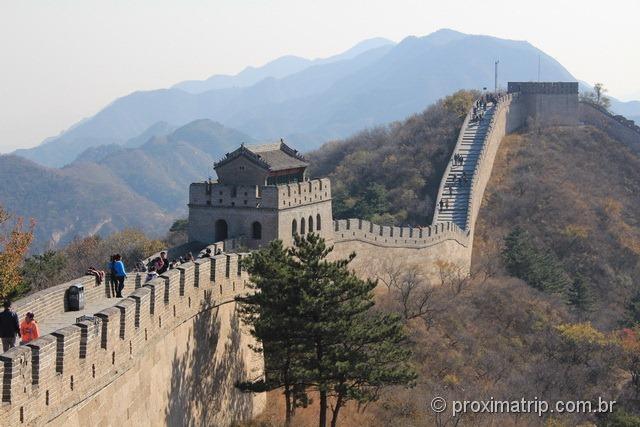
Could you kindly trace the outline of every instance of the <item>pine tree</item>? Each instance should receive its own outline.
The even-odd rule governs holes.
[[[585,280],[582,276],[578,276],[573,282],[567,291],[568,304],[570,305],[580,312],[584,313],[591,311],[593,304],[593,299],[591,291]]]
[[[622,322],[623,325],[629,327],[635,327],[640,325],[640,290],[638,290],[630,299],[626,305],[626,311],[624,320]]]
[[[243,260],[243,267],[250,273],[251,279],[248,287],[254,291],[248,295],[235,298],[239,305],[238,311],[244,323],[249,326],[250,332],[262,346],[253,346],[253,350],[263,354],[265,358],[265,378],[260,380],[239,383],[238,387],[244,391],[259,392],[282,389],[285,397],[285,419],[288,426],[297,406],[306,405],[306,395],[302,381],[297,372],[301,360],[305,358],[304,348],[301,344],[298,332],[301,326],[299,321],[300,291],[294,280],[295,273],[291,268],[291,256],[279,240],[271,243],[267,248],[254,252]]]
[[[385,385],[396,384],[408,384],[415,378],[415,374],[407,363],[411,353],[400,345],[404,339],[403,327],[398,317],[389,315],[371,315],[370,308],[374,305],[373,293],[376,283],[370,280],[361,280],[347,267],[356,254],[351,254],[348,258],[335,261],[325,260],[333,248],[327,248],[323,239],[313,233],[305,238],[296,237],[291,253],[294,260],[293,269],[299,272],[295,279],[302,293],[300,314],[305,325],[303,330],[309,358],[303,362],[305,382],[318,391],[320,404],[319,427],[326,427],[328,402],[330,397],[334,397],[333,414],[331,425],[335,427],[340,409],[348,400],[354,399],[360,402],[376,400],[378,390]]]
[[[295,407],[308,404],[307,391],[318,391],[320,404],[319,426],[326,427],[329,400],[333,398],[331,426],[336,425],[340,410],[349,399],[364,403],[377,399],[380,389],[386,385],[409,385],[417,376],[409,365],[410,351],[403,346],[406,337],[399,316],[372,313],[374,281],[360,279],[347,268],[355,253],[344,259],[333,261],[326,260],[332,250],[319,235],[309,234],[305,237],[295,236],[295,247],[285,250],[280,241],[273,242],[266,248],[252,254],[242,263],[251,275],[251,288],[255,291],[249,295],[237,298],[241,317],[261,346],[253,348],[265,355],[265,379],[237,384],[241,389],[254,392],[283,389],[286,403],[286,423],[289,424]]]
[[[507,269],[510,274],[523,280],[536,289],[551,293],[563,292],[571,283],[563,267],[553,252],[544,248],[540,249],[533,242],[529,234],[523,228],[517,227],[505,237],[505,247],[502,252],[503,260]]]

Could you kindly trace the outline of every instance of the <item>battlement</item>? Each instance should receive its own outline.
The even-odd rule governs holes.
[[[468,242],[467,233],[452,222],[435,224],[431,226],[421,227],[409,227],[381,226],[361,219],[334,220],[334,241],[338,243],[352,241],[361,241],[377,246],[403,248],[425,248],[449,239],[458,241],[462,246],[467,246]]]
[[[508,93],[555,95],[578,95],[579,88],[578,86],[578,82],[508,82]]]
[[[330,182],[327,178],[287,184],[258,186],[254,185],[235,185],[215,183],[191,183],[188,202],[190,206],[210,206],[216,208],[239,208],[284,209],[306,205],[317,202],[331,199]]]
[[[245,292],[249,276],[240,267],[240,259],[247,254],[232,254],[224,253],[184,264],[147,283],[141,285],[127,297],[117,302],[114,306],[96,313],[93,319],[78,322],[41,337],[25,345],[14,348],[0,355],[0,377],[2,385],[0,416],[7,425],[32,424],[43,424],[102,389],[132,367],[144,353],[178,326],[205,310],[232,302],[236,296]],[[44,312],[34,308],[52,295],[64,297],[56,290],[39,293],[16,303],[16,307],[34,309],[39,317]],[[222,244],[210,245],[213,254]],[[135,283],[144,279],[137,273]]]

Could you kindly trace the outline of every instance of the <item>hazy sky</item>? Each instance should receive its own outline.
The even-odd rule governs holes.
[[[557,0],[448,0],[370,0],[362,1],[340,0],[215,0],[0,0],[0,152],[37,145],[46,137],[55,135],[84,117],[90,116],[116,98],[133,91],[166,87],[185,79],[202,79],[217,73],[236,73],[247,65],[260,65],[281,55],[290,54],[313,58],[335,54],[366,38],[383,37],[398,41],[409,35],[424,35],[444,27],[460,31],[528,41],[557,59],[578,78],[588,82],[603,81],[614,96],[624,99],[640,99],[640,0],[579,1]]]

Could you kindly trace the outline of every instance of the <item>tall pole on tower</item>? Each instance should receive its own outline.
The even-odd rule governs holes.
[[[496,60],[495,63],[494,82],[494,90],[497,94],[498,90],[498,68],[499,60]]]

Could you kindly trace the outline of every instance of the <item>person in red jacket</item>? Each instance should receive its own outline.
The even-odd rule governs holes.
[[[25,320],[22,321],[20,325],[20,332],[22,339],[22,344],[25,344],[39,337],[40,335],[39,328],[37,323],[34,319],[34,315],[31,311],[26,314]]]

